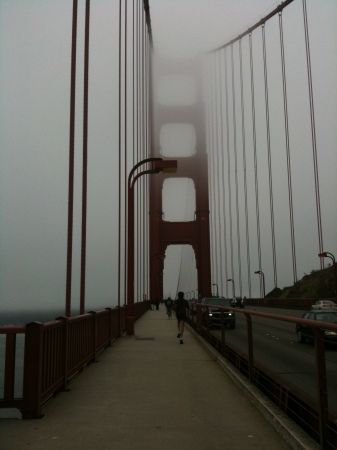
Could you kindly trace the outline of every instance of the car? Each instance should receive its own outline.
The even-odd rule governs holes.
[[[325,322],[335,324],[337,324],[337,312],[334,310],[328,310],[320,311],[308,311],[302,315],[302,319]],[[296,332],[298,339],[299,343],[303,343],[307,340],[310,341],[314,341],[313,330],[311,327],[304,324],[296,324]],[[337,343],[337,331],[333,331],[322,328],[325,343]]]
[[[244,303],[243,299],[239,298],[234,298],[230,301],[230,305],[235,308],[239,308],[243,309],[244,307]]]
[[[223,307],[230,307],[230,303],[229,300],[223,297],[211,297],[209,298],[202,298],[201,303],[205,306],[202,308],[203,324],[211,329],[221,329],[221,310],[216,306]],[[235,312],[228,309],[224,309],[223,311],[224,325],[230,328],[235,329],[236,322],[235,317]],[[208,307],[207,308],[206,305],[213,305]]]
[[[327,300],[320,300],[315,302],[311,307],[314,310],[323,310],[330,309],[337,310],[337,306],[333,301]]]

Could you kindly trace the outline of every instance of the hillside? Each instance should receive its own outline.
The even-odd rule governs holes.
[[[298,281],[292,286],[285,287],[282,289],[276,288],[266,295],[267,298],[335,298],[335,284],[334,269],[332,265],[322,270],[314,270],[308,275],[304,275],[302,279]]]

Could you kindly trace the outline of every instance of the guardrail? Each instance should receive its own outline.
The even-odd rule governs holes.
[[[12,326],[0,327],[0,335],[5,335],[4,355],[0,355],[4,362],[4,371],[3,394],[0,398],[0,408],[17,408],[21,411],[23,419],[33,419],[41,417],[41,407],[48,399],[58,391],[67,389],[68,382],[87,365],[94,361],[97,355],[110,345],[112,341],[121,335],[126,330],[126,307],[122,306],[72,317],[60,317],[50,322],[45,323],[33,322],[23,326]],[[24,356],[22,380],[19,387],[15,389],[18,376],[15,365],[18,358],[18,347],[16,341],[19,334],[24,335]],[[134,315],[135,321],[149,309],[150,303],[148,301],[135,304]],[[22,392],[21,396],[16,394],[16,390]]]
[[[329,410],[326,367],[325,346],[322,328],[337,333],[337,324],[307,320],[280,315],[260,312],[251,310],[217,306],[195,303],[194,308],[194,314],[190,315],[189,322],[192,327],[209,342],[245,376],[266,395],[295,422],[301,426],[313,439],[320,443],[322,449],[337,450],[337,416],[336,411]],[[257,347],[253,332],[252,319],[257,317],[263,318],[278,322],[282,321],[294,324],[294,332],[296,324],[304,324],[312,328],[314,343],[314,359],[315,379],[317,390],[317,399],[313,398],[307,393],[296,387],[276,373],[254,355]],[[229,310],[241,315],[245,318],[246,328],[247,346],[245,350],[240,349],[229,342],[229,333],[235,333],[235,331],[226,331],[224,316],[224,310]],[[216,308],[221,312],[221,332],[217,333],[210,330],[207,311],[210,306],[212,310]]]

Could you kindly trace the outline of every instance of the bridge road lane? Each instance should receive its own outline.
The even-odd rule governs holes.
[[[186,329],[183,346],[178,343],[175,317],[168,320],[162,305],[159,311],[148,311],[135,325],[135,333],[139,338],[123,336],[99,356],[97,363],[92,364],[70,383],[68,392],[60,393],[43,407],[44,418],[38,420],[22,421],[14,419],[4,419],[0,421],[0,450],[21,450],[29,448],[33,450],[115,449],[120,450],[173,450],[222,450],[226,448],[233,450],[283,450],[289,448],[277,432],[236,386],[202,346],[192,332]]]

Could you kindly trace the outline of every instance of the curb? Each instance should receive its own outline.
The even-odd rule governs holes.
[[[218,365],[229,377],[266,419],[274,428],[279,434],[282,439],[294,450],[320,450],[321,446],[309,436],[281,410],[253,384],[246,378],[232,365],[214,348],[190,326],[187,324],[189,330]]]

